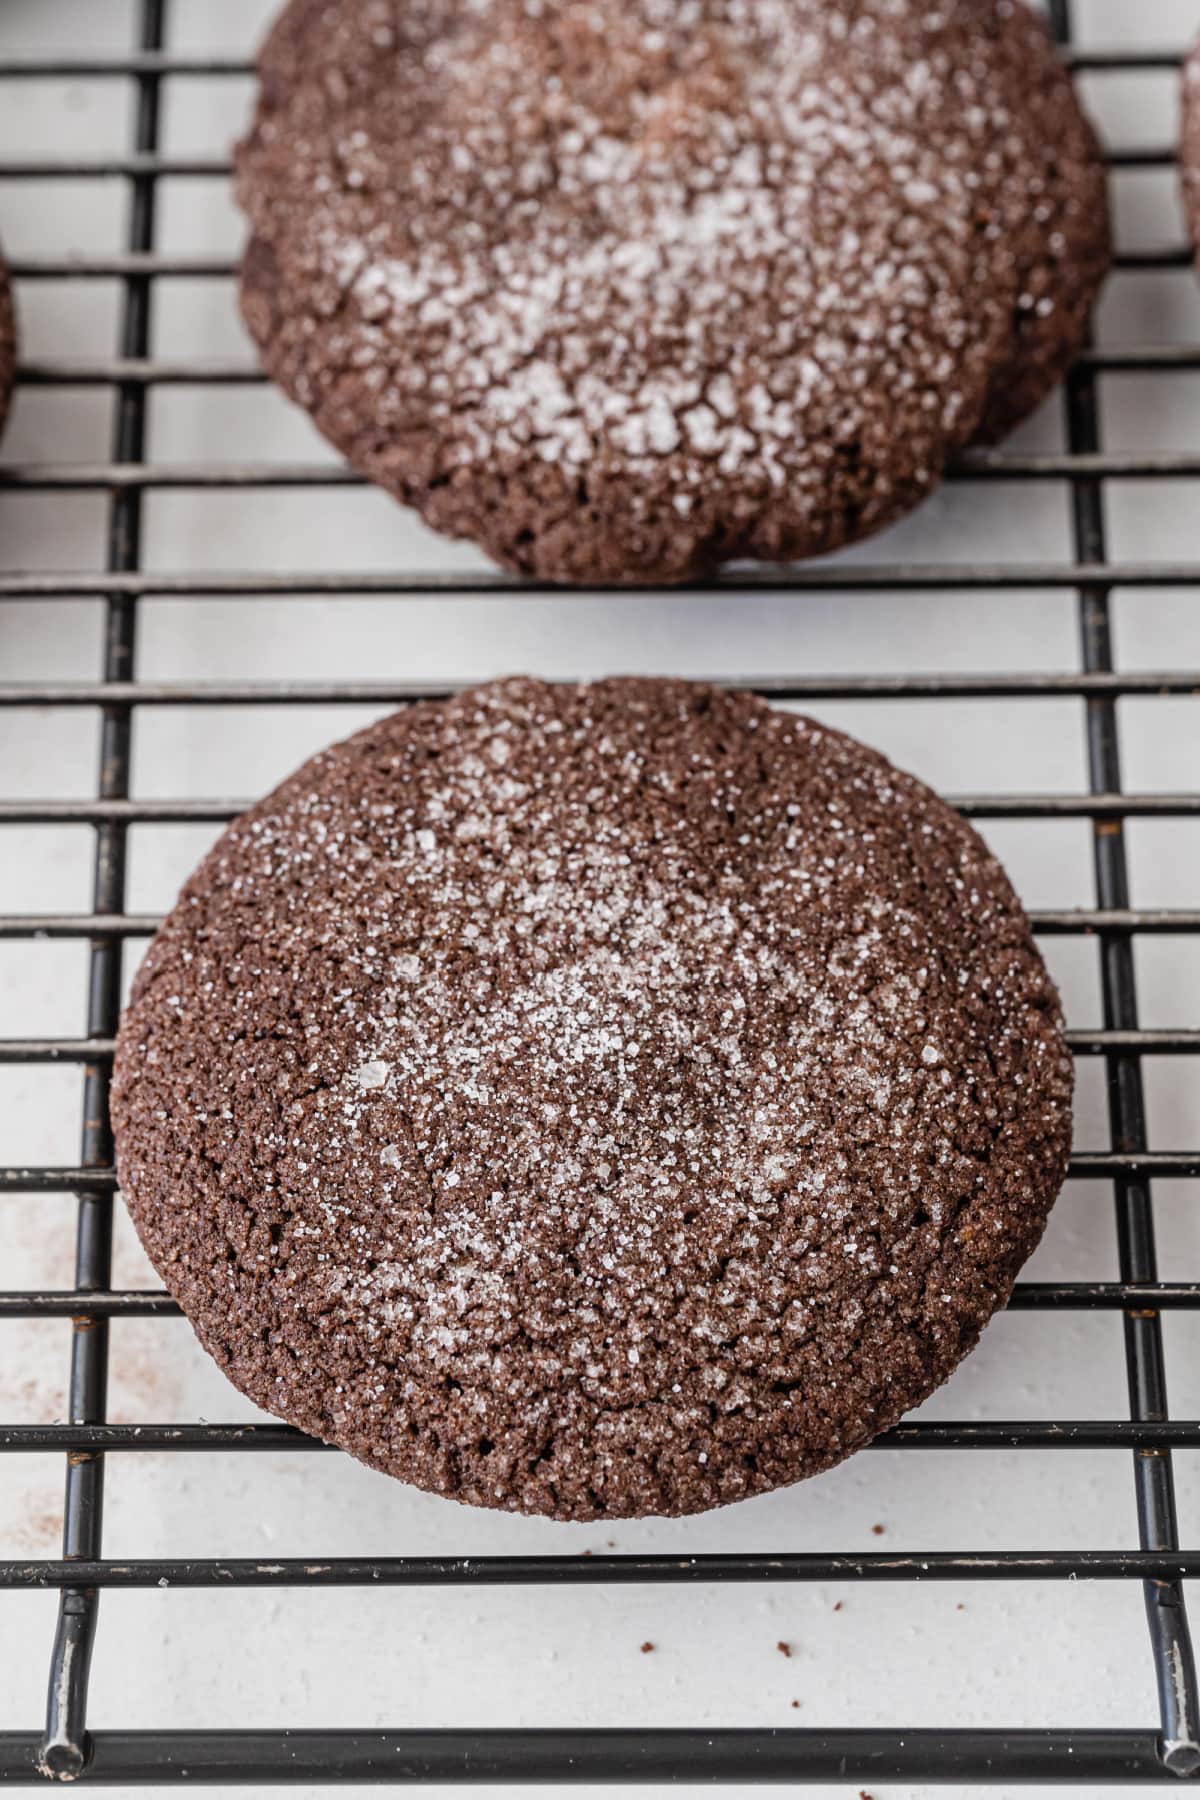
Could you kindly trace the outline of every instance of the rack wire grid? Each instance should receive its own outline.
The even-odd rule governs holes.
[[[1061,594],[1076,607],[1079,666],[1028,672],[776,675],[748,684],[779,702],[855,702],[862,716],[886,700],[1072,702],[1084,724],[1087,792],[991,793],[959,801],[980,820],[1075,821],[1091,842],[1095,904],[1034,912],[1041,938],[1095,947],[1104,1023],[1071,1032],[1079,1063],[1103,1068],[1111,1144],[1075,1154],[1071,1174],[1113,1195],[1119,1279],[1020,1282],[1013,1310],[1104,1313],[1123,1322],[1128,1416],[955,1421],[925,1414],[888,1434],[885,1449],[1001,1454],[1018,1465],[1035,1452],[1105,1452],[1106,1480],[1136,1503],[1138,1548],[1054,1551],[652,1552],[408,1556],[112,1558],[101,1537],[106,1461],[168,1451],[204,1471],[214,1453],[322,1450],[281,1423],[112,1423],[107,1416],[111,1320],[118,1360],[123,1321],[176,1313],[164,1292],[113,1288],[114,1164],[106,1102],[126,943],[151,934],[157,918],[128,908],[127,850],[135,828],[222,823],[238,810],[234,802],[133,797],[132,729],[150,708],[384,706],[452,690],[454,683],[395,680],[158,681],[138,678],[138,635],[147,602],[181,596],[246,605],[275,596],[379,595],[400,602],[445,594],[520,595],[532,585],[478,568],[372,572],[155,571],[143,561],[143,515],[151,489],[312,490],[356,480],[335,462],[153,461],[147,440],[150,395],[168,384],[242,384],[262,380],[248,359],[219,361],[152,354],[152,314],[164,283],[231,279],[233,259],[164,249],[165,201],[184,212],[187,180],[228,174],[227,154],[168,154],[166,104],[175,83],[246,78],[247,58],[171,53],[167,0],[139,0],[130,52],[2,58],[4,83],[83,77],[129,87],[135,104],[127,154],[3,161],[0,183],[47,183],[96,178],[128,189],[127,243],[119,253],[16,258],[14,271],[29,300],[49,282],[115,282],[120,301],[116,355],[26,359],[19,374],[25,387],[106,388],[113,398],[110,460],[4,464],[0,500],[81,490],[107,509],[105,566],[67,574],[53,567],[0,573],[0,598],[46,606],[86,596],[104,609],[102,662],[95,681],[0,681],[0,708],[84,711],[99,722],[99,778],[94,798],[3,800],[0,827],[83,826],[94,832],[91,910],[0,915],[0,940],[72,940],[86,948],[86,1028],[80,1037],[8,1034],[0,1045],[4,1065],[77,1065],[82,1081],[82,1137],[76,1166],[3,1166],[0,1187],[12,1206],[34,1209],[55,1193],[78,1198],[73,1287],[0,1292],[0,1320],[70,1321],[69,1418],[0,1428],[7,1470],[22,1453],[61,1453],[67,1465],[60,1557],[0,1562],[0,1587],[57,1593],[45,1720],[0,1733],[0,1779],[19,1782],[80,1778],[103,1782],[796,1782],[1167,1782],[1200,1774],[1200,1703],[1182,1583],[1200,1574],[1200,1551],[1181,1548],[1176,1515],[1174,1453],[1200,1450],[1200,1422],[1168,1416],[1163,1314],[1200,1308],[1200,1281],[1166,1279],[1158,1266],[1152,1182],[1200,1177],[1200,1149],[1151,1149],[1143,1075],[1145,1058],[1194,1058],[1200,1030],[1142,1028],[1134,962],[1145,939],[1200,935],[1200,908],[1148,908],[1130,898],[1131,822],[1200,817],[1200,792],[1123,792],[1119,708],[1200,694],[1200,669],[1124,670],[1114,656],[1114,596],[1200,588],[1200,561],[1111,558],[1105,503],[1110,481],[1134,477],[1190,506],[1187,478],[1200,477],[1200,454],[1164,448],[1119,453],[1103,446],[1100,380],[1120,372],[1157,384],[1200,370],[1200,346],[1152,341],[1086,351],[1065,386],[1063,449],[972,451],[953,473],[977,491],[998,483],[1054,484],[1069,507],[1069,556],[1063,561],[1014,559],[1015,517],[1001,553],[986,561],[888,562],[875,553],[804,567],[733,572],[707,589],[781,595],[799,609],[822,595],[961,593],[963,608],[1034,590]],[[186,1588],[377,1587],[435,1588],[604,1587],[850,1583],[870,1600],[882,1582],[1044,1583],[1028,1606],[1029,1655],[1035,1663],[1053,1584],[1081,1580],[1142,1586],[1150,1640],[1114,1646],[1127,1668],[1152,1667],[1161,1714],[1078,1728],[747,1727],[246,1729],[88,1730],[89,1669],[105,1647],[97,1616],[106,1591],[162,1587],[164,1609]],[[1053,0],[1050,17],[1064,51],[1091,78],[1178,70],[1179,50],[1072,50],[1071,0]],[[1119,269],[1187,280],[1183,240],[1162,248],[1123,249]],[[1153,145],[1109,152],[1117,169],[1169,169],[1173,148]]]

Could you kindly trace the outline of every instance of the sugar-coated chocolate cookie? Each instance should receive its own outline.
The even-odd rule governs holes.
[[[317,756],[229,829],[187,885],[139,971],[118,1041],[112,1101],[122,1190],[155,1267],[233,1383],[266,1409],[417,1486],[470,1503],[573,1520],[695,1512],[789,1483],[843,1459],[927,1396],[970,1349],[1038,1240],[1067,1166],[1072,1075],[1055,993],[1009,882],[976,833],[929,790],[856,741],[743,694],[680,681],[620,679],[573,687],[515,678],[400,712]]]
[[[0,253],[0,431],[2,431],[6,420],[16,373],[17,351],[17,337],[15,311],[9,270],[2,253]]]
[[[1110,251],[1105,178],[1093,136],[1042,24],[1016,0],[478,0],[292,0],[264,45],[256,121],[237,153],[237,191],[252,228],[242,273],[242,307],[267,369],[360,471],[412,504],[439,530],[473,539],[511,569],[569,582],[681,581],[737,557],[794,558],[830,550],[894,519],[935,486],[947,459],[974,436],[996,437],[1042,399],[1079,345]]]

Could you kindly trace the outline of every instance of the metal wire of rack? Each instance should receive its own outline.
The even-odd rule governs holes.
[[[1200,1774],[1200,1703],[1181,1583],[1200,1576],[1200,1552],[1179,1547],[1171,1450],[1200,1448],[1200,1422],[1169,1418],[1160,1313],[1200,1307],[1200,1284],[1159,1278],[1150,1183],[1155,1176],[1200,1177],[1200,1152],[1148,1149],[1142,1057],[1200,1053],[1200,1029],[1144,1030],[1139,1021],[1133,952],[1139,934],[1200,935],[1200,910],[1136,908],[1130,901],[1125,826],[1128,819],[1200,817],[1200,794],[1124,794],[1116,702],[1125,697],[1197,694],[1200,671],[1124,672],[1114,662],[1109,601],[1120,587],[1200,588],[1200,562],[1124,563],[1108,559],[1104,481],[1115,476],[1200,476],[1200,454],[1106,452],[1101,440],[1095,383],[1101,373],[1200,371],[1200,347],[1148,345],[1086,352],[1066,384],[1067,449],[1060,453],[972,452],[954,473],[972,479],[1065,481],[1072,497],[1074,558],[1068,563],[824,567],[737,572],[735,585],[787,591],[1065,588],[1076,593],[1082,667],[1060,674],[770,678],[744,684],[774,699],[1073,697],[1085,703],[1088,793],[958,796],[968,817],[1090,820],[1095,872],[1095,906],[1033,914],[1038,933],[1095,939],[1104,999],[1104,1026],[1070,1033],[1076,1055],[1103,1059],[1113,1149],[1075,1155],[1071,1171],[1113,1184],[1120,1280],[1018,1284],[1015,1309],[1109,1309],[1123,1314],[1130,1416],[1106,1421],[906,1422],[887,1435],[888,1449],[1126,1447],[1132,1454],[1141,1548],[1119,1552],[542,1556],[143,1560],[105,1558],[101,1531],[105,1455],[155,1451],[325,1451],[283,1424],[107,1423],[108,1320],[175,1313],[167,1294],[112,1290],[113,1157],[106,1102],[125,941],[150,934],[158,920],[126,910],[126,845],[132,825],[228,820],[238,802],[131,798],[131,730],[139,707],[398,702],[451,691],[450,686],[411,682],[145,682],[136,675],[139,604],[144,597],[354,593],[524,593],[534,586],[500,574],[153,573],[141,567],[142,496],[154,486],[318,487],[357,479],[341,468],[264,462],[155,465],[146,458],[146,395],[158,383],[249,383],[262,379],[248,364],[153,357],[150,350],[155,283],[181,276],[230,276],[230,260],[162,253],[155,232],[163,178],[225,173],[225,158],[169,157],[161,151],[165,79],[245,74],[241,58],[171,56],[165,49],[168,0],[139,0],[137,48],[128,56],[5,61],[3,77],[85,74],[130,81],[137,99],[130,153],[91,160],[0,162],[0,178],[113,177],[129,183],[127,246],[119,255],[24,259],[13,266],[19,280],[118,278],[123,290],[116,357],[27,361],[24,383],[111,386],[117,403],[109,462],[3,467],[0,487],[33,490],[80,489],[108,496],[107,559],[102,571],[0,573],[0,598],[101,597],[107,611],[102,666],[95,682],[0,683],[0,707],[82,707],[99,714],[100,781],[95,799],[0,802],[0,826],[71,822],[95,829],[91,911],[0,915],[0,938],[76,938],[89,944],[86,1031],[82,1038],[10,1037],[0,1043],[0,1063],[73,1063],[84,1068],[83,1128],[76,1167],[0,1167],[0,1193],[77,1195],[76,1283],[69,1291],[0,1292],[0,1317],[72,1320],[69,1421],[0,1427],[0,1451],[66,1453],[62,1557],[0,1564],[0,1588],[44,1587],[60,1594],[43,1728],[0,1733],[0,1780],[248,1782],[700,1780],[1163,1781]],[[88,1678],[103,1590],[140,1587],[655,1583],[1075,1579],[1142,1582],[1161,1704],[1160,1728],[999,1730],[768,1729],[88,1731]],[[1095,72],[1175,68],[1175,52],[1071,52],[1070,0],[1050,0],[1053,27],[1073,66]],[[1122,254],[1123,268],[1172,269],[1189,261],[1184,245]],[[1167,165],[1171,149],[1112,152],[1117,168]]]

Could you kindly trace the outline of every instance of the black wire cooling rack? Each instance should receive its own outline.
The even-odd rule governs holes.
[[[301,1560],[106,1561],[100,1536],[105,1454],[323,1449],[281,1424],[106,1424],[109,1319],[174,1312],[166,1294],[111,1291],[113,1173],[107,1099],[124,941],[150,934],[157,920],[125,911],[127,831],[134,823],[225,820],[234,809],[221,803],[130,799],[131,729],[139,706],[396,701],[448,690],[410,683],[149,683],[136,679],[138,609],[141,596],[522,591],[531,586],[504,575],[152,574],[141,568],[142,495],[152,487],[317,487],[356,479],[344,469],[251,462],[157,466],[145,458],[146,394],[151,383],[258,380],[246,365],[152,358],[149,327],[156,283],[177,276],[230,276],[230,261],[161,253],[155,236],[162,179],[226,173],[226,160],[168,157],[161,150],[166,77],[244,75],[244,61],[166,54],[167,0],[140,0],[136,49],[128,57],[3,61],[2,77],[92,75],[127,79],[137,95],[131,153],[92,160],[2,162],[0,178],[119,177],[129,184],[128,246],[119,256],[24,259],[14,269],[20,279],[118,277],[123,285],[118,354],[110,360],[26,362],[25,383],[111,384],[117,401],[111,462],[3,467],[0,486],[27,491],[82,489],[108,496],[107,566],[87,573],[0,573],[0,597],[101,596],[107,607],[102,669],[94,683],[0,683],[0,706],[86,707],[99,715],[99,785],[95,800],[0,803],[0,824],[83,822],[95,827],[93,911],[82,915],[0,916],[0,937],[86,939],[89,949],[86,1038],[0,1041],[0,1061],[84,1066],[83,1128],[78,1167],[0,1168],[0,1193],[77,1195],[76,1284],[69,1292],[0,1292],[0,1317],[72,1319],[69,1423],[0,1427],[0,1451],[63,1451],[67,1463],[62,1555],[57,1561],[0,1563],[0,1588],[57,1588],[60,1598],[44,1727],[0,1733],[0,1780],[86,1779],[109,1782],[690,1781],[1166,1781],[1200,1774],[1200,1706],[1181,1581],[1200,1576],[1200,1553],[1178,1547],[1171,1450],[1200,1448],[1200,1422],[1169,1420],[1160,1312],[1200,1306],[1200,1284],[1159,1280],[1151,1196],[1153,1176],[1200,1177],[1200,1151],[1149,1151],[1140,1058],[1200,1052],[1200,1030],[1141,1030],[1133,965],[1137,934],[1200,934],[1200,910],[1140,910],[1130,904],[1124,822],[1131,817],[1200,815],[1200,794],[1124,795],[1116,705],[1121,696],[1196,695],[1200,672],[1124,673],[1114,665],[1109,596],[1121,586],[1200,588],[1200,564],[1111,562],[1106,545],[1105,478],[1200,476],[1200,454],[1112,455],[1101,444],[1095,380],[1100,372],[1200,370],[1200,348],[1148,345],[1084,354],[1066,385],[1067,447],[1063,454],[970,453],[957,472],[974,480],[1039,479],[1067,482],[1074,506],[1072,562],[830,567],[737,574],[737,586],[807,591],[1065,588],[1077,592],[1082,667],[1062,674],[774,679],[753,685],[776,699],[1071,696],[1083,700],[1090,793],[1077,796],[992,795],[962,804],[971,816],[1092,820],[1095,907],[1034,914],[1040,935],[1089,934],[1100,958],[1105,1026],[1070,1034],[1077,1055],[1104,1059],[1113,1149],[1074,1157],[1073,1172],[1113,1184],[1120,1281],[1018,1285],[1015,1308],[1107,1308],[1123,1313],[1130,1416],[1099,1422],[905,1423],[887,1436],[892,1448],[1128,1448],[1142,1545],[1129,1552],[443,1557]],[[88,1731],[86,1695],[104,1588],[318,1584],[639,1583],[1063,1579],[1080,1577],[1143,1582],[1162,1727],[1067,1730],[322,1730]],[[1175,68],[1178,53],[1074,53],[1075,65],[1092,71]],[[1122,255],[1124,268],[1179,268],[1189,257],[1184,246]],[[1117,167],[1170,165],[1175,153],[1167,147],[1112,153]],[[1051,0],[1052,24],[1070,57],[1069,0]]]

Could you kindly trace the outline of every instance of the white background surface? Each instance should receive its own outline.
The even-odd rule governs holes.
[[[1017,1585],[112,1593],[103,1600],[90,1718],[94,1726],[347,1725],[1155,1725],[1152,1668],[1136,1584]],[[112,1556],[421,1554],[601,1550],[1113,1549],[1137,1544],[1129,1457],[1119,1453],[879,1453],[797,1488],[693,1520],[574,1528],[479,1513],[412,1492],[339,1456],[110,1457],[105,1548]],[[147,601],[142,610],[138,671],[148,679],[429,678],[645,672],[751,674],[1076,669],[1074,595],[1043,593],[641,596],[546,599]],[[435,539],[378,492],[154,492],[146,498],[144,555],[155,569],[477,567],[473,551]],[[1079,701],[903,702],[816,707],[946,791],[1080,791],[1087,784]],[[1003,1316],[924,1417],[1122,1417],[1127,1407],[1119,1314]],[[138,714],[134,794],[253,797],[322,743],[366,721],[362,708],[173,709]],[[1067,559],[1070,498],[1063,484],[957,484],[853,560]],[[152,390],[148,450],[153,459],[329,458],[307,421],[266,387]],[[111,1403],[116,1420],[243,1419],[254,1413],[205,1359],[182,1320],[114,1322]],[[131,94],[123,80],[0,83],[0,158],[128,150]],[[0,229],[13,256],[122,249],[126,198],[121,182],[0,183]],[[96,714],[79,710],[0,713],[0,790],[6,798],[94,793]],[[83,1032],[84,944],[0,942],[0,1036]],[[94,679],[100,671],[100,603],[0,603],[2,679]],[[6,567],[103,567],[105,504],[99,495],[0,496],[0,562]],[[79,1070],[0,1067],[0,1162],[70,1163],[78,1157]],[[2,828],[0,911],[87,910],[92,836],[87,827]],[[86,460],[109,455],[111,401],[103,388],[22,390],[3,447],[4,460]],[[26,355],[102,357],[115,350],[117,282],[29,283],[20,294]],[[1103,378],[1103,425],[1108,448],[1198,447],[1200,375]],[[1110,554],[1116,559],[1196,559],[1200,483],[1109,483]],[[1030,906],[1094,902],[1086,822],[987,825]],[[1197,700],[1121,702],[1129,790],[1200,789]],[[0,1198],[0,1288],[70,1285],[74,1206],[65,1195]],[[31,1422],[64,1416],[69,1327],[65,1321],[0,1324],[0,1417]],[[126,0],[4,0],[0,52],[128,48],[134,25]],[[1098,322],[1102,342],[1200,341],[1200,291],[1183,271],[1114,276]],[[226,280],[159,282],[152,348],[173,357],[251,357]],[[56,1596],[0,1595],[0,1727],[39,1723]],[[1200,667],[1198,594],[1123,590],[1114,602],[1122,667]],[[1072,1183],[1028,1274],[1045,1280],[1117,1277],[1112,1205],[1104,1184]],[[30,1457],[0,1464],[0,1557],[57,1555],[63,1459]],[[1200,904],[1200,820],[1131,825],[1135,904]],[[218,155],[244,120],[248,81],[174,78],[165,85],[165,148]],[[182,253],[234,254],[242,235],[225,181],[162,183],[159,246]],[[1085,91],[1110,142],[1163,142],[1178,124],[1173,77],[1094,75]],[[1080,43],[1178,45],[1200,28],[1200,0],[1077,0]],[[1138,944],[1144,1025],[1200,1022],[1200,937]],[[214,831],[180,826],[133,829],[129,908],[163,909]],[[1180,243],[1183,229],[1172,172],[1118,174],[1114,201],[1123,245]],[[174,0],[170,47],[242,52],[270,12],[263,0]],[[1146,1061],[1152,1147],[1196,1144],[1200,1063],[1185,1057]],[[1157,1190],[1163,1276],[1200,1280],[1197,1183],[1161,1182]],[[1096,946],[1063,938],[1045,946],[1076,1026],[1101,1024]],[[1200,1318],[1169,1313],[1164,1321],[1173,1411],[1200,1417]],[[1080,1067],[1078,1145],[1108,1146],[1100,1064]],[[1200,1542],[1200,1467],[1177,1456],[1182,1541]],[[157,1285],[120,1216],[114,1286]],[[1058,399],[1017,440],[1026,448],[1062,445]],[[875,1800],[919,1791],[883,1784]]]

